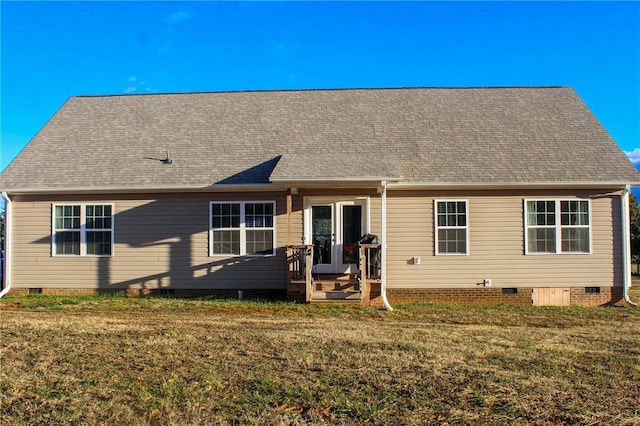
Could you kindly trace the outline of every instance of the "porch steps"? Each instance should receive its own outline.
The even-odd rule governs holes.
[[[315,276],[312,284],[311,303],[334,303],[338,302],[353,303],[358,303],[362,300],[360,283],[352,276],[347,275],[341,276],[323,276]]]
[[[312,291],[312,300],[360,300],[360,291]]]
[[[361,299],[360,292],[332,291],[313,291],[309,304],[356,304],[361,303]]]
[[[312,280],[312,291],[331,291],[350,292],[348,291],[359,292],[360,290],[360,282],[356,280],[328,280],[325,279],[321,280]]]

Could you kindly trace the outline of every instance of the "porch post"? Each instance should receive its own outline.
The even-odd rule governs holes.
[[[11,198],[7,192],[2,192],[1,195],[5,202],[5,220],[4,225],[5,227],[4,232],[5,238],[4,251],[3,273],[4,285],[1,289],[0,294],[0,298],[4,297],[9,292],[11,287],[12,269],[12,261],[13,255],[12,248],[13,242],[12,231],[13,211]]]
[[[636,308],[638,305],[630,300],[629,295],[629,289],[631,285],[631,259],[630,236],[630,214],[629,197],[630,185],[626,185],[621,195],[621,212],[622,216],[621,220],[622,230],[622,243],[623,291],[623,298],[628,305]]]
[[[291,217],[292,213],[292,200],[291,189],[288,189],[287,192],[286,200],[287,218],[287,244],[288,246],[292,244],[291,240],[292,230],[292,221]]]

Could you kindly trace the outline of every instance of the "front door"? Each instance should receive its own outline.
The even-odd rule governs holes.
[[[356,242],[365,232],[366,227],[365,218],[366,200],[362,199],[354,200],[308,200],[305,217],[310,222],[305,237],[308,244],[314,245],[313,268],[313,273],[328,273],[332,274],[353,273],[358,272],[358,250]]]

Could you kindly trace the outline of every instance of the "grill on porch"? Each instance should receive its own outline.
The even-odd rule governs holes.
[[[313,269],[314,249],[313,245],[287,245],[288,277],[288,284],[287,291],[288,299],[308,303],[349,303],[370,304],[371,300],[378,296],[380,291],[381,267],[381,244],[360,244],[358,248],[359,252],[359,271],[355,273],[343,274],[314,274]]]

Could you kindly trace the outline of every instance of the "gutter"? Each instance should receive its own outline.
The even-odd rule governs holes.
[[[629,295],[629,291],[631,284],[631,259],[630,236],[630,214],[629,199],[630,185],[626,185],[621,197],[622,225],[622,251],[623,273],[623,297],[625,302],[632,307],[637,307],[637,304],[631,301]]]
[[[2,197],[5,201],[5,240],[5,249],[3,267],[3,272],[4,286],[0,294],[0,298],[4,297],[10,290],[11,278],[11,260],[12,256],[11,249],[11,223],[12,201],[8,194],[5,192],[1,192]]]
[[[459,183],[411,182],[390,182],[387,189],[394,190],[466,190],[464,191],[475,190],[532,189],[540,190],[555,189],[605,189],[624,188],[627,182],[613,181],[604,181],[600,182],[512,182],[490,183],[465,182]],[[640,182],[630,182],[634,186],[640,186]]]
[[[473,182],[453,183],[418,182],[402,182],[400,178],[381,178],[369,177],[367,178],[331,178],[284,180],[273,179],[271,183],[253,184],[216,184],[203,186],[199,185],[175,185],[140,187],[103,187],[35,188],[16,188],[6,187],[0,190],[9,191],[14,195],[49,194],[136,194],[185,192],[204,193],[246,191],[286,191],[288,187],[294,186],[327,187],[337,184],[350,187],[356,184],[378,187],[381,180],[387,181],[387,190],[487,190],[520,189],[609,189],[624,188],[627,183],[618,181],[592,182],[539,182],[535,183],[525,182],[482,183]],[[631,183],[632,186],[640,186],[640,181]]]
[[[358,176],[347,176],[343,177],[327,176],[325,177],[301,177],[293,179],[289,178],[270,178],[270,181],[275,184],[279,183],[288,185],[293,184],[299,184],[307,182],[314,183],[321,182],[319,183],[330,182],[339,182],[350,183],[354,182],[358,183],[362,182],[373,183],[383,180],[396,181],[401,181],[403,177],[366,176],[362,177]]]
[[[233,192],[241,191],[246,192],[251,192],[264,191],[268,192],[281,191],[286,191],[287,187],[282,185],[267,183],[262,184],[217,184],[206,186],[199,186],[169,185],[157,187],[80,187],[58,188],[3,188],[2,191],[11,191],[12,195],[69,194],[138,194],[161,193],[187,192],[200,193]]]
[[[388,301],[386,293],[386,273],[387,229],[387,196],[386,198],[387,183],[384,179],[381,182],[381,237],[381,294],[384,310],[391,311],[393,310]]]

